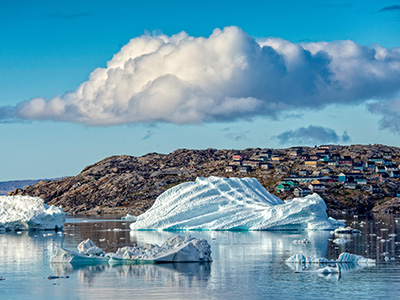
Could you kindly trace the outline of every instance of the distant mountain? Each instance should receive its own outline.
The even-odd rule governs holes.
[[[3,195],[5,195],[10,192],[16,189],[22,189],[26,187],[27,186],[29,186],[42,180],[43,179],[38,179],[40,180],[26,180],[8,181],[0,182],[0,196]]]

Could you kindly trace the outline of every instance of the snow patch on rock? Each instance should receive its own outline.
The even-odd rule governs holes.
[[[65,214],[60,207],[50,206],[44,203],[43,199],[38,197],[22,196],[0,196],[0,231],[25,230],[45,230],[60,229],[63,227],[65,220]]]
[[[183,183],[168,190],[159,196],[152,207],[142,215],[138,216],[136,222],[130,225],[131,230],[330,230],[344,225],[343,223],[328,217],[326,211],[326,205],[322,198],[317,194],[310,195],[303,198],[295,198],[285,202],[270,193],[254,178],[222,178],[213,176],[206,178],[198,178],[193,182]]]

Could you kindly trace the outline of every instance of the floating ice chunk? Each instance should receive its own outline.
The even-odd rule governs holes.
[[[127,247],[119,248],[116,253],[108,253],[106,254],[89,239],[82,242],[78,245],[78,252],[73,251],[60,248],[56,250],[50,260],[51,263],[91,264],[103,263],[118,264],[161,262],[211,262],[211,247],[205,239],[199,239],[189,236],[173,236],[166,240],[161,246],[148,244],[143,247]]]
[[[115,254],[109,255],[111,264],[122,262],[148,261],[161,262],[212,262],[210,246],[205,239],[199,239],[189,236],[173,236],[165,241],[161,246],[148,244],[144,247],[125,247],[118,249]]]
[[[127,214],[127,215],[120,218],[123,220],[125,220],[136,221],[137,217],[133,215]]]
[[[361,233],[361,231],[356,229],[354,229],[350,227],[340,227],[334,230],[334,234],[357,234]]]
[[[47,230],[60,229],[63,227],[65,220],[65,215],[61,208],[52,205],[50,206],[44,203],[43,199],[38,197],[22,196],[0,196],[0,231],[23,230]]]
[[[322,198],[317,194],[310,195],[303,198],[297,198],[284,202],[270,193],[254,178],[222,178],[213,176],[206,178],[198,178],[193,182],[183,183],[168,190],[159,196],[152,207],[142,215],[138,216],[136,222],[130,225],[131,230],[283,230],[287,229],[294,230],[332,230],[345,224],[328,217],[326,213],[326,205]]]
[[[377,261],[373,259],[369,259],[362,256],[348,253],[344,252],[345,253],[341,253],[336,261],[336,262],[341,263],[345,263],[364,264],[375,264],[376,262]]]
[[[341,245],[346,244],[350,241],[347,240],[342,238],[338,238],[338,239],[333,240],[333,244],[334,243],[338,245]]]
[[[304,244],[302,245],[306,244],[310,244],[311,242],[307,239],[302,239],[298,240],[294,240],[293,239],[292,244]]]
[[[287,263],[308,264],[313,264],[336,263],[342,263],[365,264],[375,264],[376,260],[366,258],[362,256],[348,253],[344,252],[345,253],[340,254],[337,260],[329,260],[325,258],[315,258],[306,256],[302,254],[296,254],[290,257],[286,260]]]

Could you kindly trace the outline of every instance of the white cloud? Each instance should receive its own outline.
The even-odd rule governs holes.
[[[13,117],[30,120],[43,119],[75,122],[97,126],[132,123],[170,122],[180,124],[250,119],[256,116],[275,117],[281,113],[300,108],[319,109],[330,104],[344,104],[361,103],[372,98],[382,100],[391,99],[400,89],[400,48],[386,49],[380,46],[366,47],[351,41],[344,41],[296,44],[277,38],[272,38],[256,40],[237,27],[227,27],[222,30],[216,29],[209,38],[191,37],[183,32],[173,36],[158,35],[154,36],[145,35],[133,39],[118,52],[107,64],[107,68],[98,68],[91,73],[89,80],[83,83],[73,92],[47,100],[38,98],[18,104],[12,112],[0,117],[4,119]]]

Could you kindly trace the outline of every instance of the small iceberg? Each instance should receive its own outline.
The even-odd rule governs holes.
[[[348,253],[341,253],[337,260],[329,260],[323,257],[309,257],[302,254],[297,254],[290,257],[286,260],[286,265],[291,268],[294,272],[299,273],[315,273],[322,276],[326,278],[330,278],[332,274],[337,274],[339,277],[337,278],[339,281],[341,272],[342,273],[349,272],[362,269],[368,267],[375,266],[376,262],[375,260],[366,258],[362,256],[357,255]]]
[[[0,196],[0,231],[41,230],[55,230],[63,228],[65,221],[65,214],[60,207],[50,206],[44,203],[44,200],[38,197],[23,196],[17,195],[19,196]]]
[[[317,264],[338,263],[342,263],[365,264],[375,264],[377,261],[373,259],[369,259],[362,256],[344,252],[340,254],[337,260],[327,260],[329,259],[323,257],[319,258],[308,257],[302,254],[296,254],[290,257],[286,260],[286,263],[305,264]]]
[[[122,220],[136,221],[137,217],[133,215],[128,214],[125,216],[121,217]]]
[[[82,242],[78,246],[78,252],[69,250],[62,248],[57,249],[50,259],[51,263],[89,264],[105,263],[114,264],[130,264],[151,263],[182,262],[211,262],[211,248],[208,242],[204,239],[199,239],[189,236],[178,236],[169,237],[162,245],[151,244],[147,244],[143,247],[127,247],[119,248],[116,253],[106,253],[100,248],[95,245],[92,241],[88,239]]]
[[[295,198],[285,202],[270,193],[254,178],[223,178],[212,176],[207,178],[197,178],[196,181],[183,183],[166,191],[158,197],[152,207],[137,218],[136,222],[130,225],[131,230],[332,230],[340,226],[344,226],[344,223],[328,217],[326,211],[327,207],[324,201],[317,193],[301,198]]]
[[[340,227],[336,229],[333,232],[333,233],[338,235],[341,234],[360,234],[361,232],[360,230],[351,228],[352,227]]]
[[[334,243],[338,245],[343,245],[348,243],[349,241],[343,238],[339,238],[334,240],[333,239],[333,243]]]

